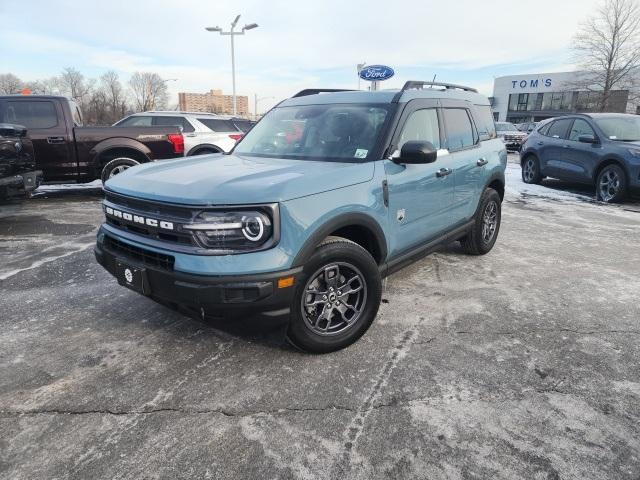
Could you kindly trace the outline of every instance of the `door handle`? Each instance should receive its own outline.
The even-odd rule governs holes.
[[[488,162],[489,161],[485,158],[483,157],[479,159],[478,159],[476,163],[477,166],[483,166],[487,164]]]
[[[47,137],[47,143],[52,144],[60,144],[65,143],[65,141],[64,137],[60,136],[53,136],[51,137]]]
[[[564,148],[570,148],[570,145],[564,144],[566,145],[563,145]]]
[[[196,134],[194,133],[189,133],[184,135],[186,137],[196,137]]]
[[[544,142],[543,141],[539,141],[538,140],[537,145],[544,145]]]
[[[436,172],[436,176],[439,178],[445,177],[453,172],[453,170],[448,168],[441,168],[440,170]]]

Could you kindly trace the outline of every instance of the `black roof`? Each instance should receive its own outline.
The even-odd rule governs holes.
[[[20,98],[39,99],[43,99],[52,100],[56,99],[67,100],[72,100],[67,97],[58,95],[30,95],[15,94],[11,95],[0,95],[0,99],[11,99]]]

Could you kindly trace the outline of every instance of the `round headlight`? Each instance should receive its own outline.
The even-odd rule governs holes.
[[[249,240],[255,242],[260,241],[264,235],[265,230],[264,226],[264,222],[261,216],[242,216],[242,225],[243,223],[242,231],[243,235]]]

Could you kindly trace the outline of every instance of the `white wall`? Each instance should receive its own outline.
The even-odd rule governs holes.
[[[520,75],[499,77],[494,80],[494,87],[493,94],[494,100],[493,111],[498,112],[499,116],[498,121],[506,121],[509,97],[510,94],[556,92],[571,89],[564,86],[579,74],[576,72],[561,72],[557,73],[551,73]]]

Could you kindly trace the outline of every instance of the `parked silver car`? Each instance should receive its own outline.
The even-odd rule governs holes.
[[[159,126],[176,125],[181,127],[183,132],[185,148],[185,156],[189,156],[225,152],[229,152],[238,140],[242,137],[243,133],[234,123],[231,116],[223,116],[210,113],[174,111],[150,111],[133,114],[117,122],[114,126],[128,127],[135,126]]]
[[[527,138],[527,134],[517,129],[515,125],[509,122],[496,122],[495,124],[497,135],[505,144],[508,151],[520,151],[521,145]]]

